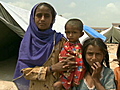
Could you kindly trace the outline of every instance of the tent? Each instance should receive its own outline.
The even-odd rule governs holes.
[[[1,1],[0,2],[0,31],[1,29],[0,38],[0,61],[8,58],[16,54],[18,54],[18,51],[20,43],[27,29],[29,22],[29,18],[30,14],[29,11],[21,8],[16,7],[12,5],[5,3]],[[58,32],[62,32],[64,35],[64,25],[66,22],[68,20],[62,17],[57,15],[56,18],[56,20],[53,26],[53,29],[57,30]]]
[[[20,43],[27,29],[29,22],[29,20],[30,12],[27,10],[10,5],[1,1],[0,2],[0,68],[1,66],[0,71],[3,73],[0,73],[0,80],[11,80],[13,75],[14,69],[16,64]],[[67,21],[67,19],[58,15],[57,14],[55,22],[53,26],[53,29],[57,30],[57,32],[60,32],[65,35],[64,30],[64,26]],[[86,38],[87,38],[90,36],[86,33],[85,33],[83,37],[80,38],[80,41],[82,41]],[[90,27],[89,29],[90,30],[85,31],[89,33],[88,31],[91,31]],[[92,35],[95,34],[93,31]],[[85,25],[84,27],[86,27]],[[86,28],[84,29],[86,30]],[[97,34],[96,32],[96,36]],[[13,57],[14,56],[16,57]]]
[[[99,33],[95,30],[88,26],[84,25],[84,29],[85,31],[88,35],[90,37],[101,38],[104,42],[106,39],[107,38],[103,35]]]
[[[120,35],[119,37],[120,33],[120,28],[119,28],[112,26],[106,30],[101,32],[102,35],[106,36],[106,41],[104,42],[111,43],[120,43]]]
[[[95,30],[90,27],[86,25],[83,26],[84,31],[84,35],[79,39],[81,43],[83,43],[85,39],[89,38],[90,37],[101,38],[104,42],[106,39],[106,37]],[[67,19],[60,16],[57,16],[57,18],[55,24],[53,25],[53,29],[57,30],[57,32],[62,32],[60,33],[64,34],[65,37],[65,33],[64,30],[65,32],[64,26],[65,24],[68,20]]]
[[[20,43],[25,33],[25,32],[27,29],[29,23],[29,19],[30,13],[29,11],[21,8],[16,7],[0,1],[0,31],[1,29],[0,38],[0,60],[5,59],[13,55],[17,52],[18,52],[19,46]],[[101,35],[96,31],[88,26],[84,25],[84,28],[85,32],[84,36],[80,38],[80,40],[81,42],[87,38],[90,37],[98,37],[103,39],[104,40],[105,40],[105,36]],[[64,31],[64,26],[67,21],[67,19],[58,15],[57,14],[55,22],[53,26],[53,29],[57,30],[57,32],[60,32],[65,35]],[[12,51],[13,53],[11,53]]]
[[[19,45],[23,36],[25,32],[16,21],[15,19],[16,17],[16,13],[14,13],[14,10],[15,10],[18,11],[18,9],[13,6],[11,6],[5,3],[1,2],[0,3],[0,33],[1,31],[0,36],[0,60],[2,60],[6,59],[10,57],[18,54]],[[11,8],[15,8],[14,9],[13,11]]]

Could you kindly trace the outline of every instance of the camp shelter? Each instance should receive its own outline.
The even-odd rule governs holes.
[[[84,25],[83,28],[84,35],[81,37],[79,38],[81,39],[79,39],[81,43],[83,43],[85,39],[86,39],[90,37],[101,38],[104,42],[106,39],[106,37],[98,32],[92,28],[86,25]],[[64,30],[65,23],[69,20],[65,18],[57,15],[55,23],[53,26],[53,30],[54,28],[57,32],[61,32],[61,33],[65,35],[63,36],[67,36],[65,34],[65,28]]]
[[[106,39],[106,37],[98,32],[92,28],[88,26],[84,25],[84,29],[85,31],[88,35],[90,37],[101,38],[104,42]]]
[[[24,21],[26,20],[21,19],[24,18],[22,14],[24,14],[20,11],[22,11],[26,12],[26,10],[17,8],[18,7],[15,7],[0,1],[0,61],[11,57],[18,54],[19,45],[21,41],[22,37],[23,37],[25,32],[23,27],[19,26],[22,24],[25,27],[24,25],[27,25],[23,23],[28,23]],[[20,22],[21,24],[19,24]],[[21,16],[23,17],[20,17]]]
[[[1,1],[0,2],[0,32],[1,30],[0,37],[0,72],[1,70],[0,76],[0,80],[11,80],[13,77],[14,70],[15,68],[18,55],[18,51],[19,49],[20,43],[27,29],[29,22],[29,20],[30,12],[27,10],[17,7],[14,6]],[[55,22],[53,26],[53,29],[59,31],[57,32],[62,32],[60,33],[64,34],[64,26],[67,20],[66,18],[65,20],[65,18],[58,15],[57,14]]]
[[[15,67],[16,61],[17,61],[18,51],[19,50],[20,43],[26,31],[29,23],[29,16],[30,16],[30,12],[29,11],[21,8],[19,8],[12,5],[0,1],[0,67],[2,67],[2,68],[0,68],[0,71],[5,72],[5,73],[0,73],[0,76],[3,76],[3,77],[0,77],[0,79],[10,80],[11,79],[11,77],[10,78],[8,77],[8,78],[6,78],[9,73],[9,76],[13,74],[14,71],[14,68],[12,68],[14,66]],[[65,25],[65,23],[67,22],[68,19],[65,18],[58,15],[56,16],[56,19],[54,25],[53,25],[53,29],[56,30],[57,32],[60,32],[65,35],[64,25]],[[85,38],[89,37],[87,33],[84,34],[84,36],[81,37],[80,40],[82,42]],[[10,68],[12,68],[13,71],[11,71],[11,69]],[[88,31],[91,31],[91,29],[88,30]],[[10,72],[7,72],[7,71],[10,71]],[[5,69],[3,67],[5,67]],[[7,67],[9,67],[8,69]],[[13,73],[11,74],[11,72]],[[5,78],[2,78],[5,77]],[[14,56],[16,56],[14,57]],[[4,66],[2,67],[2,66]],[[85,26],[86,27],[86,26]],[[88,32],[89,33],[89,32]],[[93,32],[94,33],[94,32]],[[93,35],[93,34],[92,34]],[[13,57],[13,58],[12,57]],[[12,59],[11,58],[12,58]],[[15,62],[15,63],[14,63]],[[14,64],[14,65],[13,64]],[[6,66],[7,65],[7,66]],[[1,75],[2,74],[2,75]]]
[[[101,34],[105,36],[106,36],[106,41],[104,42],[109,43],[120,43],[120,28],[119,28],[112,26],[106,30],[102,31]]]
[[[27,29],[29,21],[29,17],[30,15],[29,11],[21,8],[17,7],[14,6],[0,1],[0,30],[1,30],[0,37],[0,60],[2,60],[8,58],[9,56],[13,56],[11,55],[17,52],[13,50],[17,50],[18,51],[17,49],[19,48],[19,44],[21,40],[24,35],[24,34]],[[65,35],[65,31],[64,26],[67,21],[67,19],[58,15],[57,14],[55,22],[53,26],[53,30],[54,29],[58,32],[60,32]],[[84,28],[85,32],[84,36],[80,38],[81,43],[85,38],[86,38],[90,36],[96,37],[100,37],[100,38],[104,37],[103,35],[99,36],[100,35],[99,33],[88,26],[85,25]]]

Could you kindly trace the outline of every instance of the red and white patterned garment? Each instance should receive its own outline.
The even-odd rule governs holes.
[[[60,78],[65,89],[67,90],[71,87],[72,87],[73,84],[78,85],[80,84],[80,82],[83,78],[86,70],[84,64],[82,57],[82,45],[79,43],[74,43],[66,42],[64,45],[64,47],[61,51],[59,55],[59,59],[60,61],[63,60],[63,57],[69,57],[71,55],[76,56],[76,61],[78,64],[77,63],[78,67],[78,68],[75,69],[75,71],[67,72],[62,72],[61,76],[60,77]]]

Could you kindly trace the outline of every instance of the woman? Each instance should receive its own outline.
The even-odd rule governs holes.
[[[106,44],[99,38],[90,38],[86,40],[83,44],[83,58],[85,65],[87,69],[86,75],[85,75],[83,80],[82,80],[80,85],[78,87],[74,87],[73,90],[114,90],[116,89],[114,73],[113,72],[109,67],[110,67],[109,64],[109,58]]]
[[[67,59],[60,62],[58,62],[58,56],[63,46],[63,44],[67,41],[61,33],[58,33],[54,30],[52,30],[53,23],[55,22],[56,11],[54,9],[50,4],[46,3],[42,2],[44,3],[40,3],[34,6],[31,12],[30,21],[27,31],[21,43],[18,60],[13,81],[14,81],[20,90],[29,90],[27,89],[34,90],[53,90],[53,83],[57,80],[59,76],[59,72],[63,71],[67,71],[69,66],[70,71],[71,70],[73,70],[75,68],[76,64],[76,62],[68,60],[70,59],[74,59],[74,57],[68,57]],[[70,61],[69,62],[69,63],[66,62]],[[23,76],[24,74],[24,78]]]

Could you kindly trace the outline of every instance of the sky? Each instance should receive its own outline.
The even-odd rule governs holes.
[[[84,24],[89,26],[92,27],[109,27],[113,24],[111,23],[120,23],[120,0],[0,0],[2,1],[10,4],[24,9],[31,10],[32,7],[36,4],[42,2],[47,2],[51,4],[55,9],[56,10],[58,15],[61,15],[67,19],[73,18],[77,18],[82,20]]]

